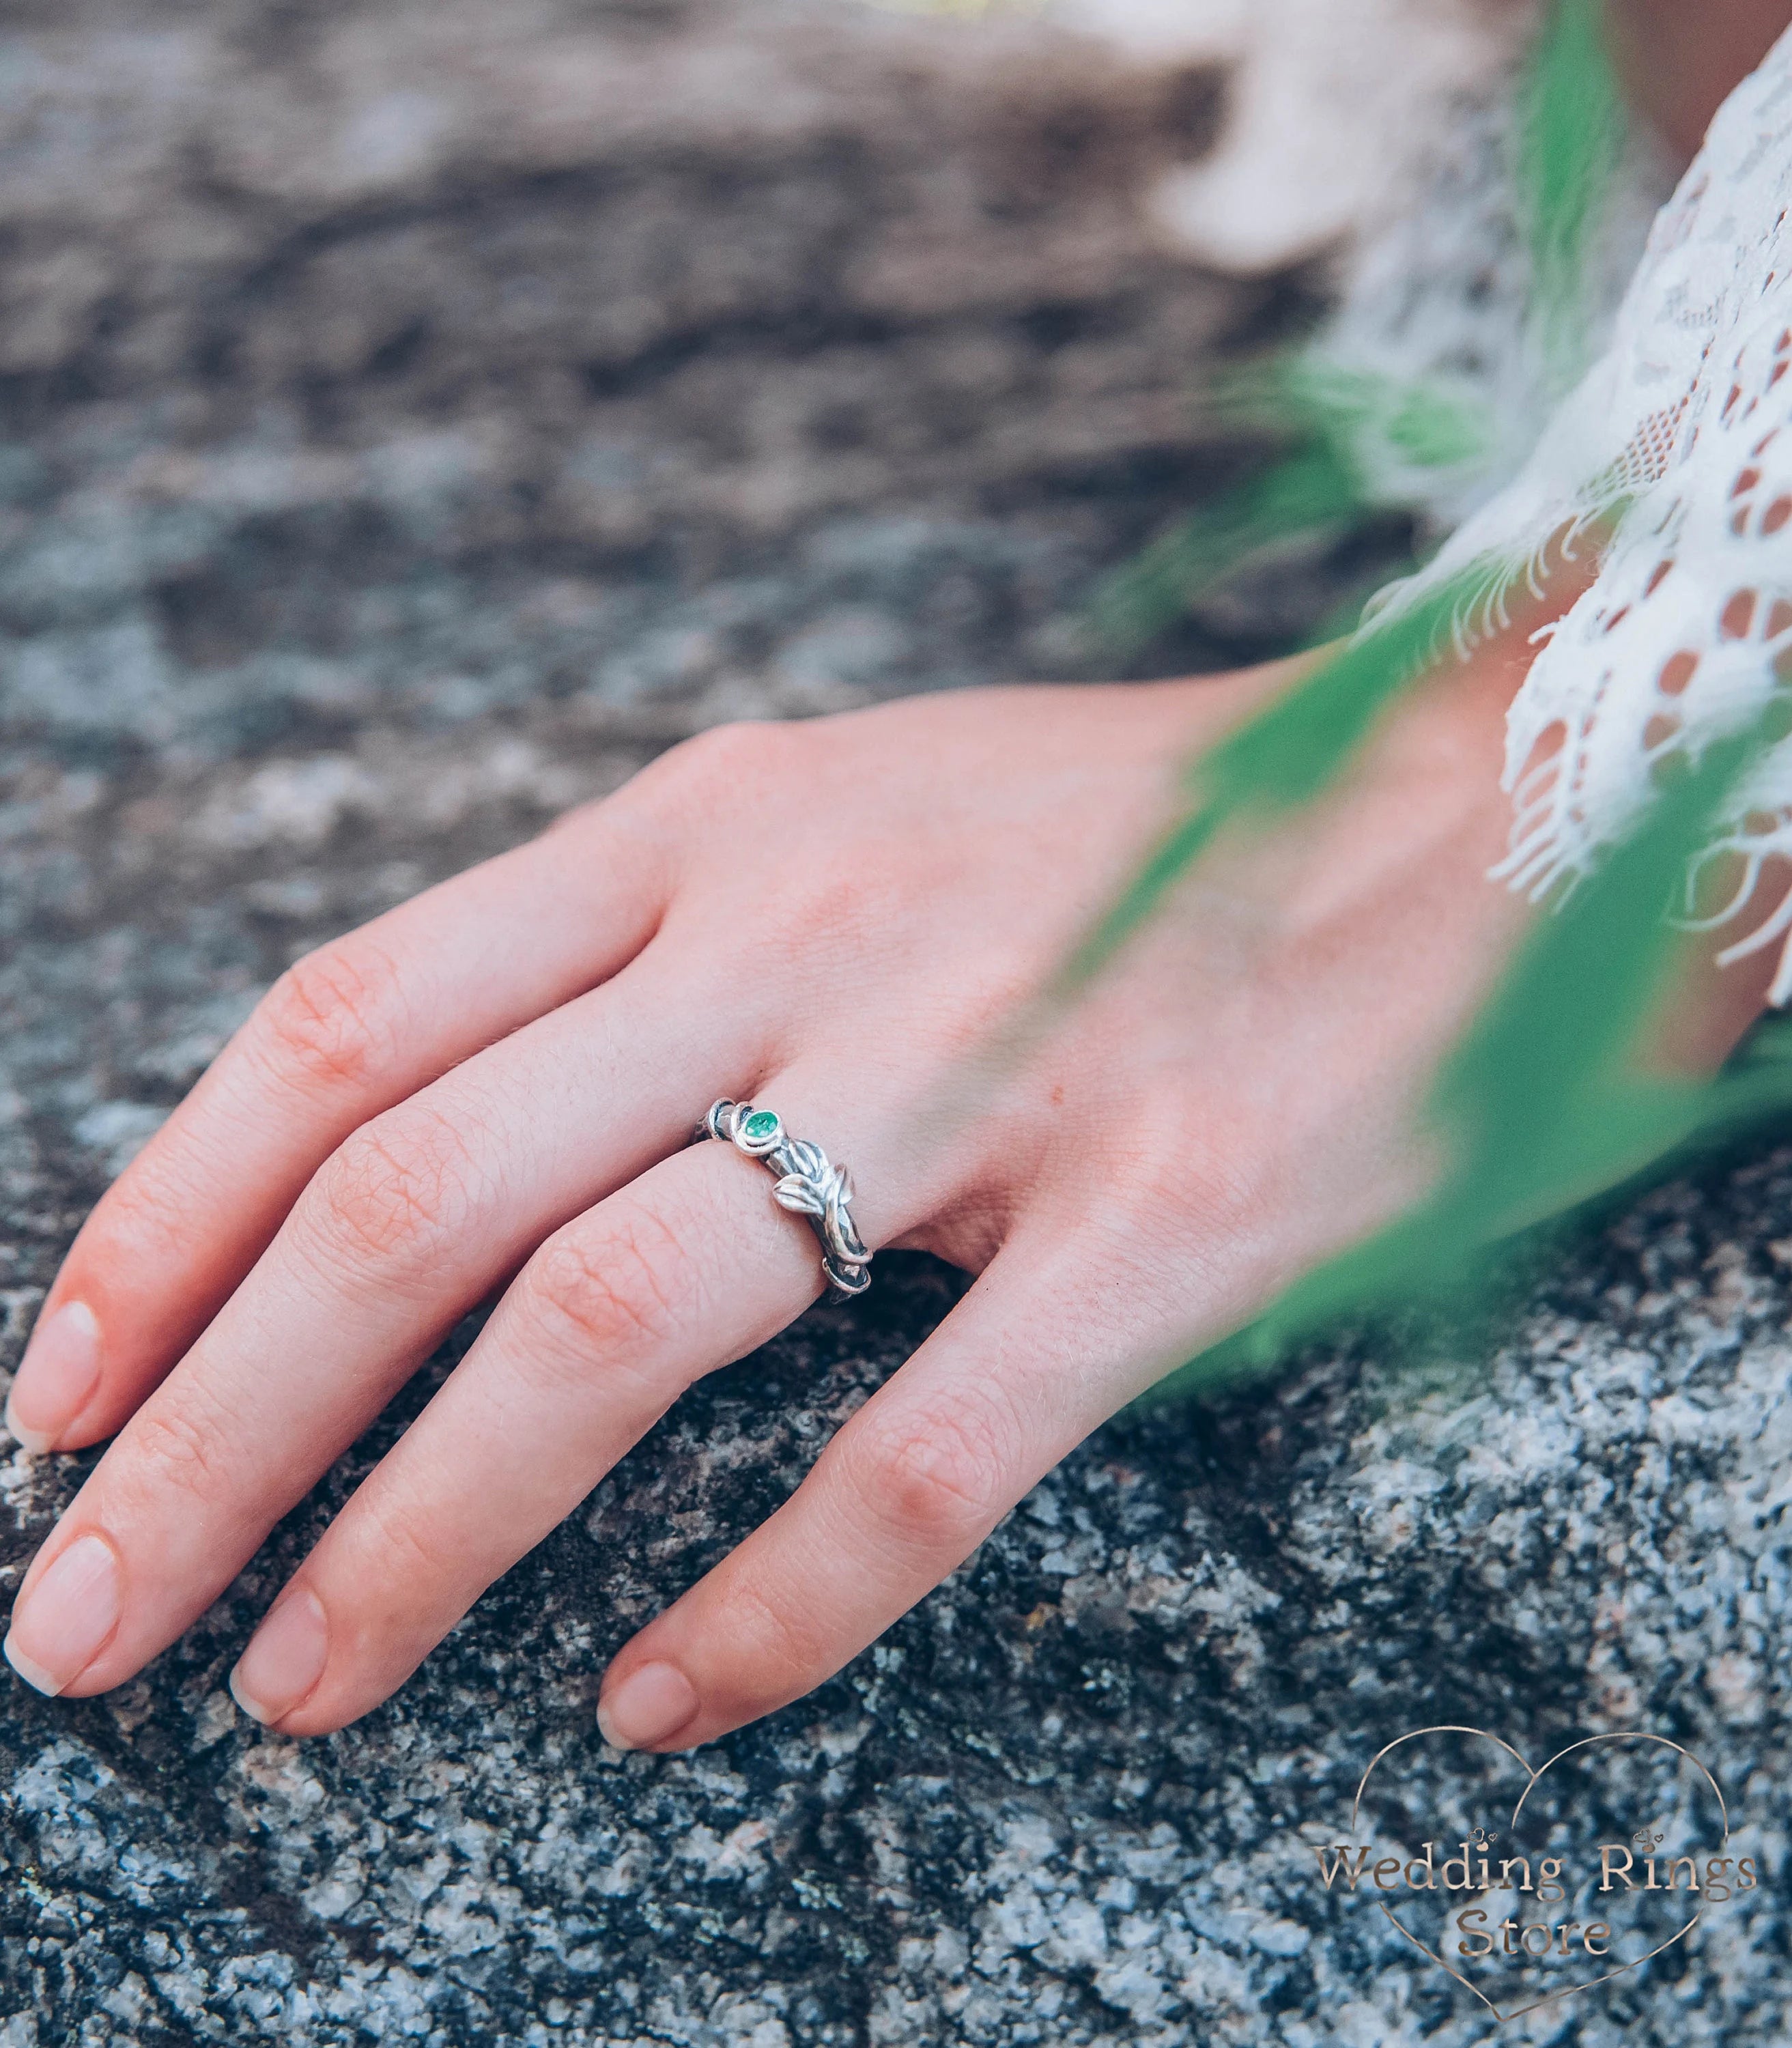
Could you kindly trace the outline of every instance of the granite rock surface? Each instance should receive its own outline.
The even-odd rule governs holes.
[[[0,1338],[7,1365],[84,1210],[296,953],[619,782],[666,743],[720,717],[795,714],[1048,665],[1089,576],[1235,463],[1187,403],[1197,367],[1297,311],[1301,281],[1242,285],[1179,264],[1142,227],[1137,193],[1206,145],[1222,81],[1141,64],[1013,17],[968,27],[768,1],[409,6],[102,5],[13,8],[0,52],[0,210],[10,241],[0,384]],[[1460,2048],[1495,2038],[1493,2018],[1363,1897],[1323,1886],[1312,1848],[1346,1838],[1358,1778],[1384,1744],[1439,1722],[1490,1728],[1535,1760],[1583,1735],[1643,1728],[1697,1752],[1763,1877],[1642,1970],[1500,2028],[1502,2041],[1772,2044],[1792,2032],[1792,1923],[1785,1910],[1792,1477],[1792,1156],[1765,1146],[1666,1187],[1550,1259],[1499,1337],[1417,1375],[1360,1347],[1202,1406],[1122,1418],[1045,1482],[961,1573],[813,1698],[688,1759],[618,1757],[598,1740],[592,1707],[607,1656],[788,1494],[832,1429],[952,1304],[944,1270],[897,1257],[865,1303],[816,1311],[760,1354],[704,1384],[381,1711],[328,1740],[269,1739],[234,1709],[225,1675],[271,1592],[467,1340],[466,1329],[185,1639],[117,1694],[70,1704],[0,1688],[0,2046],[308,2042],[766,2048],[927,2042]],[[0,1453],[0,1577],[10,1587],[89,1463]],[[1563,1825],[1633,1832],[1639,1781],[1619,1776]],[[1444,1764],[1420,1763],[1398,1795],[1422,1834],[1455,1798]]]

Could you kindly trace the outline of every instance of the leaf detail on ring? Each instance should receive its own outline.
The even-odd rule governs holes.
[[[793,1212],[819,1217],[824,1214],[826,1205],[824,1196],[812,1181],[797,1173],[789,1174],[776,1183],[774,1190],[774,1198],[781,1206]]]
[[[799,1177],[811,1181],[819,1181],[828,1170],[828,1162],[820,1147],[812,1140],[787,1140],[785,1149],[795,1170],[791,1177]]]

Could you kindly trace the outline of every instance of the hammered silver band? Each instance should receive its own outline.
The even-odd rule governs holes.
[[[812,1142],[791,1138],[776,1113],[725,1098],[714,1103],[694,1135],[697,1140],[714,1139],[731,1143],[747,1157],[758,1160],[777,1177],[773,1197],[781,1207],[809,1219],[821,1245],[823,1270],[832,1290],[844,1298],[863,1294],[870,1286],[871,1254],[859,1236],[850,1212],[853,1188],[847,1169],[831,1166],[821,1148]]]

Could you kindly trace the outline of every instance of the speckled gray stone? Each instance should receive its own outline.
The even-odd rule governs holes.
[[[666,742],[723,716],[797,712],[1016,671],[1098,564],[1224,470],[1182,409],[1196,351],[1262,329],[1292,286],[1230,287],[1154,254],[1127,205],[1151,162],[1198,147],[1212,82],[1133,76],[1014,21],[947,47],[944,27],[767,6],[101,7],[12,10],[0,188],[20,262],[9,272],[1,488],[0,1332],[7,1363],[83,1212],[294,953],[619,782]],[[1373,1910],[1317,1882],[1309,1844],[1340,1839],[1363,1767],[1407,1728],[1462,1720],[1541,1755],[1581,1734],[1642,1726],[1691,1745],[1718,1775],[1765,1881],[1639,1974],[1506,2027],[1502,2040],[1775,2044],[1792,2032],[1792,1929],[1781,1900],[1788,1816],[1792,1156],[1765,1149],[1665,1189],[1550,1259],[1499,1344],[1415,1378],[1360,1349],[1201,1406],[1119,1420],[1043,1484],[964,1572],[813,1699],[689,1759],[619,1758],[597,1739],[592,1701],[607,1656],[788,1494],[832,1429],[952,1305],[952,1276],[898,1256],[864,1304],[817,1310],[762,1353],[703,1385],[380,1712],[328,1740],[269,1740],[235,1711],[224,1679],[256,1614],[465,1340],[465,1331],[186,1639],[118,1694],[69,1704],[0,1686],[0,2048],[197,2042],[789,2048],[921,2043],[1467,2048],[1492,2021]],[[10,1588],[89,1462],[0,1460],[0,1573]],[[1448,1789],[1415,1770],[1415,1806]]]

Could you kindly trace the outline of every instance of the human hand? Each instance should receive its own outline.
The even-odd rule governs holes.
[[[1168,1366],[1243,1321],[1305,1265],[1383,1220],[1426,1172],[1410,1112],[1515,936],[1522,910],[1484,877],[1507,825],[1497,769],[1515,657],[1495,649],[1399,713],[1348,786],[1247,859],[1220,855],[1089,993],[964,1087],[968,1057],[1008,1031],[1169,815],[1176,767],[1281,685],[1282,670],[1195,683],[964,693],[794,726],[727,728],[676,750],[613,797],[301,961],[95,1211],[53,1286],[8,1412],[33,1449],[72,1449],[118,1433],[25,1575],[6,1653],[44,1690],[85,1696],[122,1682],[188,1627],[468,1309],[505,1290],[474,1347],[300,1566],[246,1651],[232,1684],[249,1712],[293,1735],[336,1728],[385,1699],[491,1582],[563,1518],[695,1378],[762,1343],[820,1291],[815,1239],[733,1147],[685,1142],[716,1097],[751,1098],[855,1169],[867,1242],[929,1250],[981,1276],[937,1333],[840,1431],[793,1499],[615,1658],[599,1710],[607,1735],[626,1747],[688,1747],[797,1697],[836,1670],[960,1562],[1043,1472]]]

